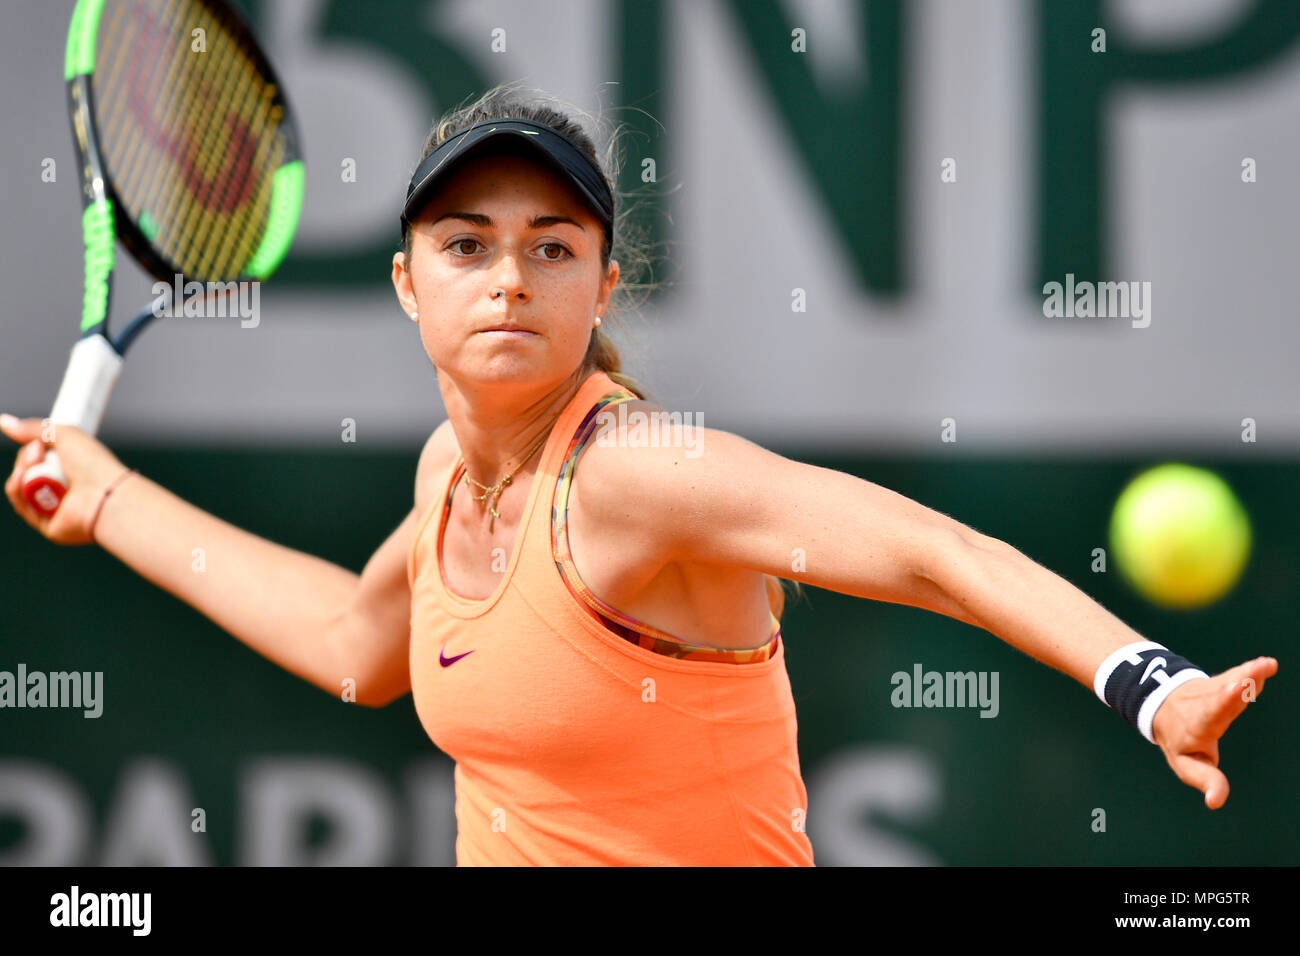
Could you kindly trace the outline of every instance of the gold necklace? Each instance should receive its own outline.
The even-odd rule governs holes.
[[[510,484],[514,474],[541,448],[554,426],[555,422],[547,429],[520,463],[498,483],[490,487],[476,481],[465,471],[464,476],[469,482],[482,489],[484,493],[479,496],[473,496],[474,500],[485,502],[490,495],[493,499],[493,503],[488,505],[488,509],[491,515],[489,530],[490,534],[494,529],[495,519],[500,516],[495,505],[505,487]]]

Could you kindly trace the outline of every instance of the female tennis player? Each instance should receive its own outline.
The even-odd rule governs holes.
[[[615,195],[592,140],[577,121],[551,104],[500,87],[436,125],[409,186],[391,281],[437,373],[448,418],[427,440],[416,468],[413,509],[359,574],[256,537],[194,507],[126,467],[99,441],[65,425],[53,437],[71,486],[55,516],[42,519],[20,497],[20,475],[44,455],[40,420],[5,418],[3,432],[23,445],[5,491],[16,512],[52,542],[98,544],[271,660],[336,696],[353,682],[358,703],[382,707],[409,692],[431,741],[454,759],[459,864],[813,864],[803,821],[808,808],[796,747],[796,713],[784,661],[781,578],[866,598],[924,608],[982,628],[1092,689],[1162,750],[1174,773],[1218,809],[1229,795],[1218,740],[1278,667],[1264,656],[1209,677],[1168,649],[1147,641],[1080,591],[1013,548],[874,483],[782,457],[723,430],[678,427],[620,371],[620,359],[601,329],[619,279]],[[208,550],[206,575],[189,570],[196,541]]]

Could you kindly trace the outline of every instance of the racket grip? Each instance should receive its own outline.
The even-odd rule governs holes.
[[[93,436],[97,431],[106,409],[108,398],[120,372],[122,357],[103,335],[97,334],[80,339],[73,347],[65,374],[49,418],[53,424],[72,424]],[[25,471],[22,482],[22,495],[35,511],[47,517],[55,512],[67,490],[67,480],[56,452],[48,448],[43,460]]]
[[[47,517],[56,511],[67,490],[67,481],[56,452],[52,449],[47,449],[43,460],[25,471],[23,478],[22,495],[35,511]]]

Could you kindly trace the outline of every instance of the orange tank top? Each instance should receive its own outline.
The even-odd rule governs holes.
[[[812,847],[803,829],[808,802],[798,760],[796,714],[777,622],[769,641],[756,650],[731,652],[693,648],[600,602],[582,583],[568,555],[564,503],[579,451],[591,432],[592,412],[611,400],[634,397],[602,372],[588,376],[546,440],[508,563],[493,594],[477,602],[450,591],[442,572],[441,547],[450,499],[464,466],[458,456],[417,531],[407,562],[412,597],[410,659],[412,693],[418,717],[434,744],[454,760],[457,865],[813,865]]]

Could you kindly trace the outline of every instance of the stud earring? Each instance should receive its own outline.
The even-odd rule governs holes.
[[[594,324],[597,328],[600,325],[602,320],[600,316],[596,316],[594,320]]]
[[[418,311],[412,311],[409,315],[412,320],[418,320]]]

